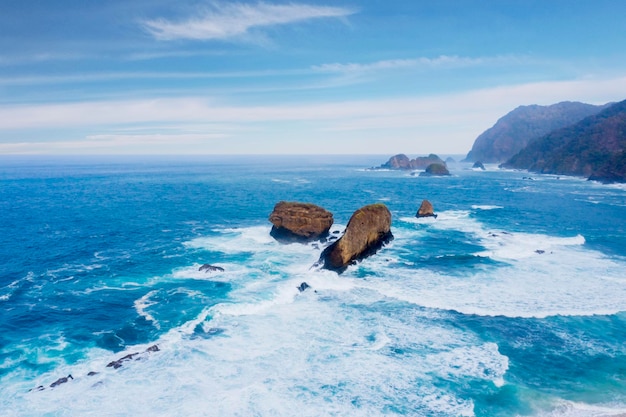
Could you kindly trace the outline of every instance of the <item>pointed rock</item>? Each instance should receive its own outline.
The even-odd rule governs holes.
[[[438,217],[436,216],[438,215],[434,214],[434,209],[432,205],[428,200],[424,199],[421,204],[417,212],[415,217],[419,218],[424,217]]]
[[[349,265],[376,253],[382,246],[392,240],[393,236],[390,229],[391,223],[391,213],[384,204],[379,203],[365,206],[354,212],[349,221],[344,234],[341,238],[329,246],[323,251],[317,264],[327,269],[342,273]]]

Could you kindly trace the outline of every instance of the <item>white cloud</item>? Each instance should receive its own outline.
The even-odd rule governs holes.
[[[173,153],[188,153],[201,148],[202,152],[241,153],[299,153],[322,149],[329,153],[386,153],[400,151],[408,153],[431,152],[463,153],[469,150],[475,138],[499,118],[519,105],[532,104],[550,104],[567,100],[598,104],[626,99],[626,76],[612,79],[588,79],[558,82],[546,82],[507,86],[449,94],[418,97],[376,99],[254,106],[246,105],[224,105],[207,99],[194,97],[151,100],[110,101],[0,107],[1,153],[15,153],[19,142],[8,138],[20,136],[20,132],[64,132],[69,129],[88,130],[92,140],[79,141],[84,152],[98,152],[98,144],[106,139],[108,146],[129,152],[127,144],[133,144],[135,153],[155,153],[158,149],[173,149]],[[48,153],[41,144],[20,144],[19,153],[29,149],[33,152]],[[135,127],[145,128],[149,136],[114,132],[122,128],[127,131]],[[164,131],[158,126],[169,125],[181,126],[180,130],[160,136],[151,133]],[[196,146],[221,135],[229,135],[218,146]],[[366,149],[358,147],[366,141],[370,143]],[[179,142],[180,146],[172,148],[170,142]],[[195,135],[183,136],[191,131]]]
[[[474,66],[501,64],[517,64],[529,60],[525,57],[513,56],[479,57],[475,58],[467,57],[441,55],[434,58],[424,57],[405,59],[384,60],[367,63],[332,63],[313,66],[312,69],[319,72],[344,73],[358,73],[374,71],[387,70],[406,68],[462,68]]]
[[[224,134],[200,133],[193,134],[186,133],[182,134],[113,134],[89,135],[84,140],[66,141],[53,141],[21,142],[0,144],[0,153],[11,154],[106,154],[110,155],[137,154],[177,154],[182,149],[190,153],[200,150],[206,152],[211,149],[211,142],[229,137]]]
[[[255,4],[231,3],[221,3],[204,12],[201,17],[193,18],[179,22],[175,22],[164,19],[149,20],[143,22],[144,28],[157,39],[162,40],[188,39],[199,40],[229,39],[246,35],[250,29],[298,22],[318,18],[339,18],[353,14],[354,10],[338,7],[305,5],[307,4],[277,4],[259,3]]]

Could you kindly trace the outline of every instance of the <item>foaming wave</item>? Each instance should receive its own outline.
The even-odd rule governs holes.
[[[475,210],[489,210],[502,209],[503,207],[504,206],[492,205],[472,205],[471,208]]]
[[[553,409],[549,411],[537,413],[537,417],[622,417],[626,415],[626,404],[606,404],[594,405],[563,400],[558,400]]]
[[[453,390],[437,386],[437,378],[446,378],[453,382],[468,378],[494,382],[505,372],[506,358],[500,356],[495,345],[482,343],[461,330],[432,322],[431,317],[407,305],[345,303],[346,299],[356,301],[363,300],[362,289],[331,284],[331,274],[322,273],[312,290],[308,290],[286,303],[278,303],[254,314],[235,315],[215,314],[219,306],[205,310],[194,319],[166,333],[157,341],[160,351],[127,361],[117,370],[105,367],[107,362],[134,352],[145,350],[146,346],[138,346],[115,355],[94,355],[85,363],[72,367],[62,367],[41,378],[45,385],[60,375],[73,374],[73,380],[57,388],[11,396],[1,394],[1,405],[21,416],[50,414],[83,415],[98,413],[104,403],[110,415],[178,415],[201,416],[244,415],[324,416],[339,415],[363,416],[382,415],[474,415],[472,401],[458,397]],[[197,324],[205,324],[215,330],[206,337],[193,337]],[[316,272],[311,272],[307,279],[314,283]],[[98,374],[88,377],[88,370],[96,370]]]
[[[389,257],[397,256],[397,263],[391,271],[387,262],[378,258],[370,258],[363,265],[375,272],[381,279],[362,284],[387,296],[414,303],[422,306],[490,316],[501,315],[515,317],[543,317],[555,315],[578,315],[611,314],[626,310],[626,277],[623,273],[626,267],[623,260],[609,258],[599,252],[586,249],[584,236],[558,237],[540,234],[518,233],[489,229],[468,215],[467,211],[444,211],[435,221],[425,222],[421,219],[403,218],[393,246],[389,248]],[[463,232],[479,246],[485,248],[471,255],[491,258],[499,263],[489,268],[477,268],[460,277],[447,274],[441,270],[436,272],[420,267],[419,263],[401,262],[405,254],[396,248],[410,245],[416,238],[410,224],[421,224],[433,233]]]
[[[217,235],[209,237],[199,237],[183,243],[185,247],[218,251],[227,253],[255,252],[265,249],[267,250],[280,244],[269,235],[270,228],[265,226],[255,226],[257,227],[239,228],[235,228],[216,230]]]
[[[498,387],[504,386],[504,376],[508,368],[509,361],[507,357],[499,353],[497,344],[493,343],[487,343],[483,345],[457,348],[447,351],[428,356],[428,359],[438,371],[439,375],[448,375],[456,377],[472,377],[478,379],[490,379]]]

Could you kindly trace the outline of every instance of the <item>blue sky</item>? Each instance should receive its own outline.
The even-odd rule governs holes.
[[[479,134],[518,105],[554,103],[569,100],[598,104],[626,99],[626,2],[614,0],[456,0],[272,1],[132,0],[87,1],[83,0],[1,0],[0,8],[0,154],[396,154],[466,154]]]

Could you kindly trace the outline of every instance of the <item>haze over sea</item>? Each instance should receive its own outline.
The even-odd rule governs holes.
[[[3,416],[394,416],[604,416],[626,413],[626,313],[626,188],[585,181],[577,178],[535,175],[488,166],[486,171],[474,171],[464,164],[450,164],[452,176],[424,178],[405,172],[367,170],[382,163],[387,156],[207,157],[146,158],[132,157],[11,157],[0,159],[0,407]],[[381,201],[392,211],[394,240],[376,254],[341,274],[312,268],[324,245],[280,244],[270,237],[269,213],[279,200],[312,202],[334,212],[334,231],[341,231],[356,208]],[[418,219],[413,216],[424,197],[433,202],[438,218]],[[204,262],[224,268],[223,273],[198,271]],[[106,365],[133,353],[116,368]],[[297,290],[302,281],[312,286],[304,292]],[[50,386],[65,376],[68,382]]]

